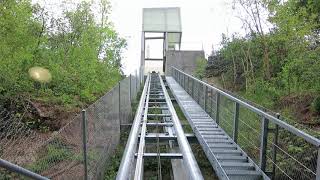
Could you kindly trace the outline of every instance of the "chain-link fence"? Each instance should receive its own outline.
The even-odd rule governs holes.
[[[287,179],[302,180],[313,179],[320,180],[320,140],[292,126],[286,123],[279,115],[257,106],[228,92],[228,93],[199,80],[175,68],[172,68],[172,75],[175,79],[202,107],[225,131],[249,156],[263,171],[273,179]]]
[[[140,75],[136,73],[127,77],[121,81],[107,93],[83,111],[86,115],[86,118],[79,114],[61,129],[52,133],[43,133],[36,129],[31,128],[22,120],[25,118],[24,114],[18,115],[13,115],[9,113],[4,109],[0,112],[0,158],[47,177],[51,179],[83,179],[85,173],[84,156],[87,160],[87,169],[88,179],[102,179],[108,158],[115,149],[120,140],[120,128],[121,124],[127,124],[132,121],[131,101],[136,98],[138,90],[140,87]],[[23,179],[26,178],[0,167],[0,179]],[[86,139],[84,142],[84,132],[86,132]],[[86,151],[84,151],[84,144],[86,144]],[[86,126],[82,126],[84,121]]]

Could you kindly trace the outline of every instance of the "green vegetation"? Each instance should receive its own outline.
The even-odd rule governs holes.
[[[94,101],[112,87],[121,79],[120,63],[122,50],[126,47],[126,41],[117,34],[108,18],[110,10],[110,5],[107,0],[103,0],[99,3],[99,7],[92,7],[91,3],[86,2],[82,2],[75,4],[75,8],[64,8],[61,16],[51,16],[44,8],[37,4],[32,4],[30,0],[5,0],[0,2],[0,64],[1,68],[0,73],[0,106],[7,106],[8,103],[19,101],[23,101],[21,109],[25,109],[28,103],[36,101],[43,104],[58,105],[68,110],[83,106]],[[28,71],[33,67],[41,67],[47,69],[51,76],[51,81],[43,82],[36,82],[28,75]],[[64,1],[61,7],[67,6]]]
[[[198,58],[197,60],[196,58],[196,63],[195,76],[200,79],[202,79],[205,75],[205,68],[207,64],[207,63],[206,59],[202,58]]]
[[[37,161],[32,164],[28,165],[28,167],[26,167],[34,172],[39,173],[40,173],[58,163],[67,160],[72,159],[74,155],[69,147],[58,140],[55,140],[45,147],[47,148],[42,152],[40,153],[39,158]]]
[[[309,0],[300,1],[290,0],[282,3],[278,1],[255,1],[252,3],[240,0],[234,0],[234,8],[247,13],[242,13],[240,18],[243,22],[247,34],[243,37],[238,34],[232,34],[230,37],[225,34],[222,35],[221,49],[214,52],[211,57],[214,60],[212,65],[207,68],[207,73],[219,78],[220,84],[225,88],[236,92],[248,99],[267,108],[280,112],[292,109],[291,116],[295,117],[295,120],[304,124],[319,124],[319,113],[314,113],[312,111],[317,112],[317,102],[316,98],[320,95],[320,76],[319,72],[320,64],[319,28],[320,28],[319,14],[320,5],[317,1]],[[263,18],[267,19],[267,23],[272,27],[269,31],[264,27]],[[263,17],[264,12],[268,12],[267,17]]]

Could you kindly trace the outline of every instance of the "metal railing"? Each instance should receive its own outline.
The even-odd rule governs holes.
[[[0,162],[0,179],[23,179],[23,176],[28,176],[36,179],[37,174],[53,179],[83,179],[102,179],[107,164],[107,160],[115,149],[120,139],[120,132],[121,124],[129,124],[132,120],[132,111],[131,102],[136,98],[141,82],[142,75],[137,72],[133,75],[131,75],[122,80],[107,93],[80,113],[56,132],[41,132],[37,129],[33,129],[28,126],[22,121],[24,114],[18,117],[14,116],[10,117],[8,113],[0,114],[0,146],[0,158],[7,160]]]
[[[228,134],[260,167],[261,169],[273,179],[293,179],[298,180],[313,179],[320,180],[320,140],[300,130],[280,119],[279,115],[264,111],[224,91],[183,72],[176,68],[172,67],[172,76],[193,98]]]

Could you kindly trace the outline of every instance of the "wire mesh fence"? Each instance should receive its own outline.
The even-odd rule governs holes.
[[[281,120],[278,115],[272,112],[266,112],[266,110],[260,107],[258,108],[247,101],[219,89],[201,81],[175,68],[172,68],[172,76],[193,98],[225,131],[248,155],[271,179],[305,180],[310,179],[320,180],[320,142],[319,137],[314,137],[286,123],[284,119]]]
[[[119,142],[120,136],[120,126],[131,122],[132,118],[132,112],[131,101],[135,98],[140,87],[140,78],[138,72],[135,75],[127,77],[121,81],[107,93],[87,108],[85,109],[86,115],[86,131],[84,131],[83,118],[81,114],[76,115],[74,118],[58,131],[50,133],[50,132],[43,133],[37,129],[30,128],[23,120],[24,114],[18,116],[11,114],[4,109],[0,112],[0,158],[47,177],[51,179],[83,179],[85,174],[84,162],[83,139],[84,132],[86,132],[86,145],[87,169],[88,179],[102,179],[107,161]],[[23,179],[26,178],[0,167],[0,179]]]

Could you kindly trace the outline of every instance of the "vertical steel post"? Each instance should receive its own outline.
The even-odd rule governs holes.
[[[138,87],[138,77],[137,70],[135,70],[136,83],[135,84],[135,96],[134,94],[135,98],[137,93]]]
[[[238,135],[238,131],[239,115],[239,103],[235,102],[234,109],[234,114],[233,129],[233,139],[235,143],[237,143]]]
[[[216,114],[214,115],[216,115],[215,119],[217,124],[219,124],[219,112],[220,106],[219,108],[220,104],[220,93],[218,92],[216,92],[216,106],[215,111],[216,109]]]
[[[201,91],[200,90],[201,84],[202,83],[198,82],[198,89],[197,87],[198,91],[198,103],[201,107],[201,102],[200,104],[201,100]]]
[[[316,176],[316,180],[320,180],[320,147],[318,147],[318,154],[317,163]]]
[[[82,129],[83,145],[83,154],[84,162],[83,160],[84,164],[84,179],[87,180],[88,178],[88,173],[87,162],[88,164],[87,159],[87,121],[86,110],[82,110]]]
[[[132,83],[131,80],[132,82],[131,78],[132,76],[130,73],[129,80],[129,93],[130,103],[132,100],[132,94],[131,96],[132,92],[131,94]]]
[[[268,128],[269,120],[267,118],[263,117],[262,119],[261,126],[262,129],[261,129],[260,152],[260,169],[265,172],[266,168],[266,160],[267,144]]]
[[[278,141],[279,127],[276,123],[275,125],[274,132],[274,136],[272,150],[272,162],[273,160],[272,169],[272,175],[271,179],[274,180],[276,175],[276,171],[277,155],[277,148],[276,146],[278,145]],[[280,117],[280,114],[277,113],[276,116],[279,120]]]
[[[194,81],[195,80],[191,79],[192,84],[190,85],[192,85],[191,88],[191,97],[194,98]]]
[[[214,115],[213,111],[214,113],[213,108],[213,90],[211,87],[210,96],[211,100],[210,101],[210,109],[211,117],[215,116]]]
[[[206,107],[207,103],[207,86],[205,85],[203,85],[204,89],[204,109],[206,113],[207,111],[207,105]]]
[[[186,91],[186,75],[184,75],[183,78],[183,86]]]
[[[119,86],[118,91],[118,102],[119,100],[118,105],[119,103],[118,110],[119,117],[120,129],[120,133],[121,131],[121,127],[122,123],[121,116],[121,81],[118,82],[118,88]]]

